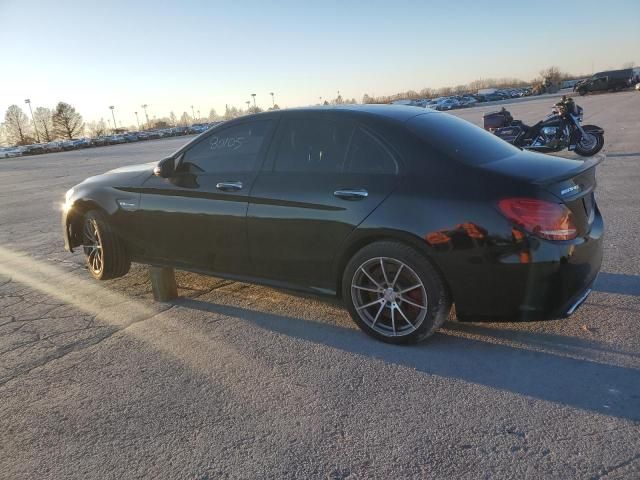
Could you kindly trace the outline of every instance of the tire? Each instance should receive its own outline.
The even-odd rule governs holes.
[[[83,216],[82,227],[83,249],[89,272],[96,280],[105,280],[117,278],[125,275],[130,269],[131,261],[123,241],[117,235],[109,224],[106,215],[98,210],[90,210]]]
[[[408,344],[420,342],[430,336],[446,322],[451,308],[451,299],[443,278],[424,255],[404,244],[393,241],[380,241],[366,246],[356,253],[348,263],[344,271],[342,281],[342,294],[345,305],[355,323],[367,334],[386,343],[399,344]]]
[[[601,133],[596,133],[586,132],[595,137],[595,142],[592,147],[588,147],[582,146],[580,142],[576,143],[575,152],[580,155],[589,157],[596,154],[603,148],[604,144],[604,137]]]

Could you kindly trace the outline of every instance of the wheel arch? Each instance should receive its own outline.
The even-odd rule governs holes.
[[[99,210],[105,214],[109,214],[98,202],[92,199],[78,199],[73,204],[67,215],[66,222],[66,227],[68,234],[70,250],[81,245],[82,245],[82,219],[87,212],[91,210]]]
[[[421,253],[430,264],[439,274],[443,282],[452,301],[455,301],[451,287],[447,278],[442,269],[435,260],[433,255],[425,241],[418,237],[404,232],[392,231],[384,230],[386,231],[369,232],[359,234],[346,244],[335,262],[335,269],[334,273],[336,281],[336,294],[340,299],[342,296],[342,278],[346,267],[351,258],[361,249],[373,243],[384,241],[390,241],[400,243],[410,247]]]

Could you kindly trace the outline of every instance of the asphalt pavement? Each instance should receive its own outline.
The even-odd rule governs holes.
[[[452,478],[640,478],[640,99],[637,91],[576,98],[585,111],[585,121],[605,128],[606,160],[599,166],[597,199],[606,222],[605,259],[595,291],[570,319],[528,323],[449,323],[426,343],[408,347],[385,345],[362,334],[337,304],[266,288],[179,272],[180,301],[154,304],[146,269],[136,264],[125,278],[99,283],[92,280],[84,268],[82,254],[64,252],[59,220],[64,191],[85,178],[119,166],[158,160],[187,141],[182,137],[0,161],[0,479],[185,478],[327,478],[331,479]],[[543,97],[507,105],[514,117],[533,123],[547,113],[557,97]],[[488,106],[454,112],[479,125]]]

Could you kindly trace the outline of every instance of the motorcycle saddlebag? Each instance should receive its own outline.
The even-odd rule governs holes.
[[[492,131],[495,135],[509,143],[513,144],[519,136],[521,136],[524,132],[523,128],[519,126],[509,126],[506,127],[494,129]]]
[[[490,112],[483,115],[483,126],[485,130],[492,130],[510,125],[513,120],[513,118],[508,110],[503,109],[503,110],[495,112]]]

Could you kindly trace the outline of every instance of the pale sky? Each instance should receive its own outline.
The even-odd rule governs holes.
[[[148,104],[150,117],[191,112],[190,104],[204,116],[213,108],[223,114],[225,103],[241,108],[254,92],[259,106],[270,107],[272,90],[280,107],[307,105],[341,94],[360,101],[364,93],[381,96],[411,89],[461,84],[483,77],[517,77],[528,81],[553,64],[568,72],[583,73],[620,67],[625,62],[640,64],[640,0],[587,0],[487,2],[475,1],[376,1],[244,1],[144,0],[130,1],[0,0],[0,117],[11,103],[26,107],[23,100],[30,97],[33,106],[53,107],[60,100],[74,105],[87,121],[112,118],[108,106],[114,105],[118,124],[135,125],[134,110],[142,113],[141,104]]]

